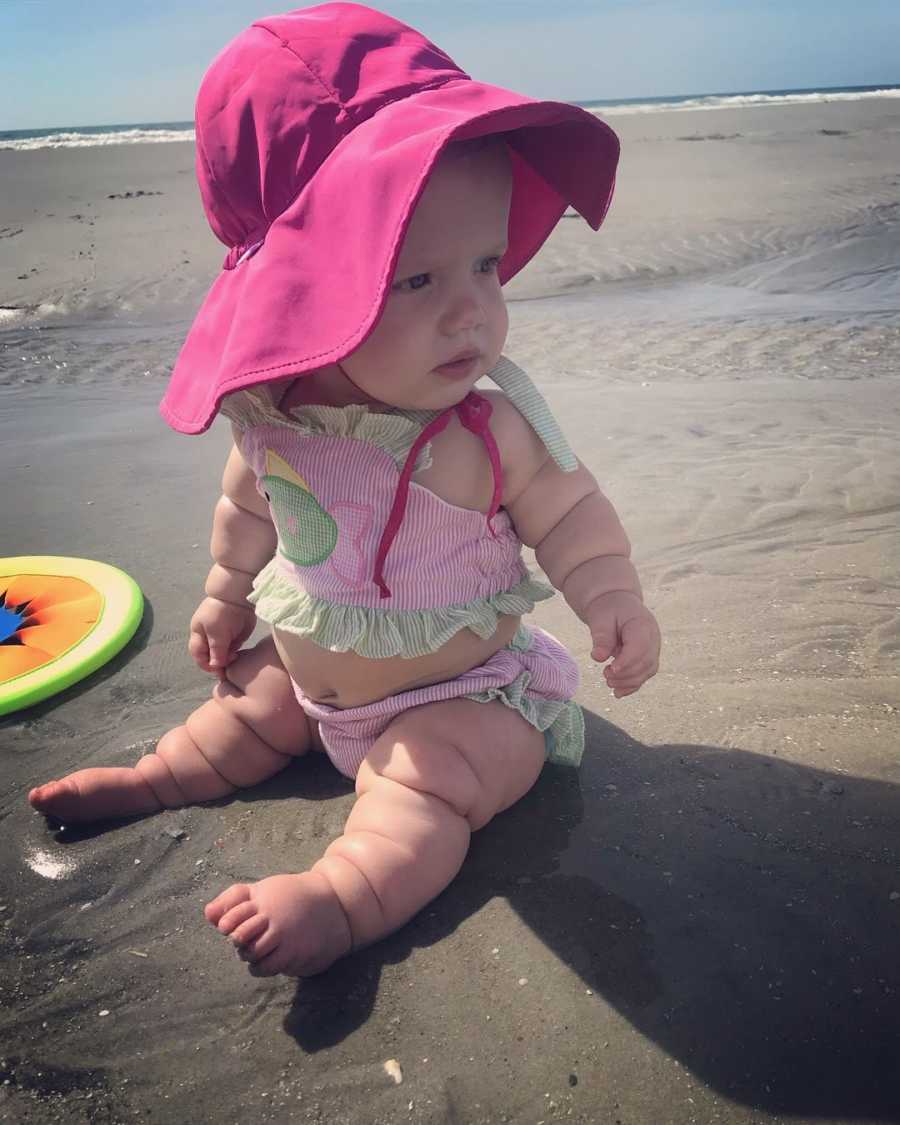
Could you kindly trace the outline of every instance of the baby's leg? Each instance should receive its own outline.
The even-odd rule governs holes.
[[[447,886],[456,875],[468,850],[471,832],[485,825],[496,813],[514,804],[533,786],[546,757],[543,735],[499,701],[483,705],[464,698],[424,705],[400,715],[377,741],[359,770],[356,783],[357,798],[342,835],[306,873],[273,876],[251,885],[235,884],[205,907],[207,919],[236,944],[254,975],[307,976],[324,970],[338,957],[380,939],[401,926]]]
[[[262,781],[285,767],[293,756],[305,753],[311,743],[310,724],[294,696],[293,687],[270,638],[243,652],[226,670],[226,679],[216,682],[212,698],[191,714],[183,725],[172,729],[160,739],[153,753],[143,756],[134,767],[87,768],[31,790],[28,800],[36,810],[71,823],[152,813],[162,809],[219,798]]]

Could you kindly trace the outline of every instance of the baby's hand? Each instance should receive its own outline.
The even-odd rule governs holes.
[[[658,669],[661,640],[659,627],[653,615],[636,595],[625,592],[611,592],[596,599],[589,605],[585,617],[593,639],[592,658],[601,663],[613,658],[611,663],[604,669],[604,678],[618,699],[638,690]]]
[[[252,633],[256,620],[254,611],[249,605],[241,606],[210,597],[206,597],[195,612],[190,622],[189,652],[202,670],[224,677],[224,670],[235,658],[242,644]]]

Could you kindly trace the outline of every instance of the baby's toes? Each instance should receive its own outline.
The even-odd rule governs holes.
[[[300,975],[295,973],[291,974],[289,953],[282,947],[277,946],[266,949],[262,942],[258,942],[255,949],[256,955],[252,957],[243,957],[248,963],[248,972],[255,977],[266,977],[285,973],[293,975]]]
[[[251,906],[250,914],[255,913],[256,908],[251,899],[251,888],[246,884],[235,884],[207,904],[204,910],[205,917],[211,924],[218,927],[220,922],[229,911],[242,904]],[[243,921],[244,917],[238,920]],[[248,913],[245,917],[249,917]]]
[[[237,932],[242,926],[246,926],[251,937],[262,931],[268,923],[266,917],[260,915],[256,903],[252,901],[246,901],[238,904],[221,916],[216,926],[219,932],[231,938],[236,944],[240,944],[240,940],[237,936]]]
[[[264,953],[258,953],[257,944],[261,948],[266,939],[266,932],[269,928],[269,921],[266,916],[258,912],[234,925],[227,931],[223,930],[223,924],[231,922],[230,915],[241,908],[239,907],[225,916],[219,924],[220,931],[228,933],[232,942],[239,947],[239,952],[244,960],[254,960],[270,951],[267,943]]]
[[[60,817],[77,811],[80,795],[77,785],[65,778],[64,780],[53,780],[31,790],[28,796],[29,802],[34,809],[46,815],[55,815]]]
[[[270,927],[257,937],[237,949],[237,953],[246,964],[251,973],[258,976],[271,976],[282,971],[271,966],[280,961],[278,937]]]

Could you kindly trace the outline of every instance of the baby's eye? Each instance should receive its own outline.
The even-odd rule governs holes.
[[[422,273],[411,277],[397,283],[392,287],[396,290],[405,291],[416,291],[425,287],[430,281],[430,274]]]
[[[495,272],[499,265],[501,259],[497,256],[493,256],[488,258],[482,259],[479,265],[479,269],[481,273],[488,274]]]

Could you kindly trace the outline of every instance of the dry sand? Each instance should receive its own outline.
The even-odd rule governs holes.
[[[580,773],[549,769],[529,797],[478,834],[460,879],[402,933],[310,982],[253,981],[201,917],[202,904],[229,883],[309,863],[339,828],[353,797],[325,762],[306,763],[238,799],[96,830],[53,832],[24,803],[29,786],[82,764],[126,764],[209,691],[185,652],[186,628],[207,568],[206,539],[227,433],[187,439],[167,432],[154,407],[188,320],[224,253],[201,222],[189,144],[0,154],[0,411],[3,553],[87,554],[124,567],[143,585],[149,609],[137,639],[107,668],[54,700],[0,723],[3,834],[0,1122],[215,1122],[237,1116],[275,1122],[622,1122],[900,1122],[900,688],[900,566],[897,360],[900,355],[900,111],[875,99],[851,104],[617,117],[625,148],[617,205],[600,236],[567,218],[537,261],[512,286],[510,354],[539,380],[574,445],[620,508],[666,640],[663,671],[633,699],[614,701],[589,663],[587,636],[559,598],[535,615],[579,654],[590,744]],[[400,1085],[383,1065],[398,1060]]]

